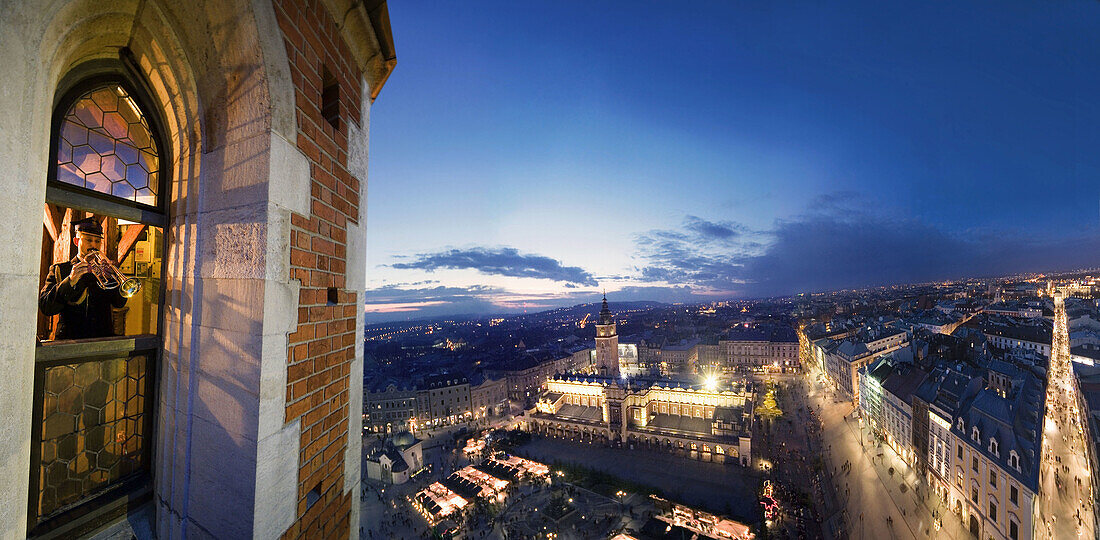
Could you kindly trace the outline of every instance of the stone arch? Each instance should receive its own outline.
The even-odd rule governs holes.
[[[296,519],[297,481],[283,481],[274,473],[231,474],[218,468],[273,458],[284,468],[297,468],[298,423],[284,424],[286,384],[286,334],[297,324],[284,314],[297,312],[297,289],[289,280],[289,255],[281,259],[289,239],[289,211],[309,212],[309,164],[296,147],[295,100],[285,45],[271,3],[216,0],[208,2],[57,0],[41,6],[29,6],[0,32],[0,45],[20,59],[7,67],[2,92],[23,102],[0,121],[0,161],[13,175],[10,205],[23,209],[0,226],[7,237],[37,238],[41,229],[53,105],[65,88],[109,63],[131,64],[144,83],[166,133],[165,158],[170,163],[168,253],[164,268],[163,352],[158,372],[160,390],[152,464],[159,538],[176,538],[197,530],[218,530],[229,536],[278,536]],[[0,498],[0,527],[18,537],[26,534],[29,455],[23,438],[0,442],[0,484],[10,487]],[[33,306],[39,263],[1,248],[0,259],[13,276],[0,286],[3,299],[16,299],[20,307]],[[23,358],[34,358],[33,317],[0,339],[0,346]],[[230,381],[239,388],[205,387],[207,399],[196,398],[200,343],[240,343],[240,350],[205,346],[202,361],[206,375]],[[25,394],[0,385],[0,409],[26,410]],[[188,504],[212,497],[215,490],[236,492],[242,496],[220,505]],[[234,261],[220,239],[259,247]],[[33,372],[26,369],[5,379],[16,388],[32,387]],[[243,380],[228,371],[243,359],[256,367],[253,378]],[[214,282],[219,279],[252,280],[254,289],[227,289]],[[30,410],[13,421],[13,430],[30,434]],[[349,437],[347,456],[359,455],[358,437]],[[190,418],[202,418],[206,435],[196,435]],[[345,490],[358,479],[352,474],[345,477]],[[203,308],[217,303],[226,313]],[[191,481],[203,477],[218,479],[210,482]]]

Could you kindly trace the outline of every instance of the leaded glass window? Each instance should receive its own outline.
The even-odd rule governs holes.
[[[166,248],[167,207],[163,197],[167,161],[160,121],[133,70],[120,65],[94,77],[63,84],[54,112],[42,232],[38,346],[35,350],[30,485],[28,503],[28,530],[31,536],[80,537],[130,505],[152,498],[150,462],[156,399],[154,382],[162,347],[161,327],[164,293],[162,270]],[[80,263],[97,265],[97,270],[81,277],[73,270]],[[142,286],[122,292],[121,281],[136,281]]]
[[[148,121],[131,95],[118,83],[110,83],[92,89],[74,101],[63,117],[57,142],[56,179],[61,182],[151,206],[158,206],[160,155]]]

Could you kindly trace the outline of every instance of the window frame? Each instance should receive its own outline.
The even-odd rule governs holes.
[[[107,69],[107,64],[93,74],[83,76],[71,74],[72,82],[63,81],[53,105],[49,155],[50,164],[46,174],[47,202],[51,202],[51,195],[58,199],[51,203],[91,212],[107,209],[113,212],[112,216],[162,227],[167,227],[169,172],[172,159],[165,135],[165,125],[159,109],[151,106],[154,102],[150,93],[137,75],[124,64],[121,68]],[[149,125],[151,138],[156,143],[158,152],[157,205],[149,205],[58,181],[56,158],[59,150],[58,137],[68,109],[83,95],[106,84],[118,84],[136,101]]]
[[[128,49],[123,48],[118,58],[90,61],[73,68],[58,84],[52,104],[48,160],[45,182],[45,203],[130,221],[161,229],[161,288],[156,306],[157,322],[156,333],[86,339],[59,340],[46,342],[36,341],[32,398],[32,424],[29,442],[30,446],[27,528],[28,536],[81,534],[89,532],[103,522],[151,499],[152,495],[156,439],[155,428],[159,390],[159,373],[163,350],[166,274],[170,241],[169,218],[172,157],[163,114]],[[51,367],[129,357],[146,356],[146,379],[144,392],[142,468],[105,485],[102,489],[42,519],[38,514],[40,492],[42,431],[45,372]],[[149,125],[150,137],[156,146],[158,160],[156,205],[149,205],[62,182],[57,179],[60,130],[68,111],[77,100],[89,92],[108,84],[117,84],[135,101]]]

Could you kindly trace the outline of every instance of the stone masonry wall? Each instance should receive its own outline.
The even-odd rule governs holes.
[[[331,15],[318,0],[274,0],[275,13],[284,37],[296,99],[297,147],[309,158],[311,171],[311,214],[291,216],[290,278],[301,280],[297,330],[289,336],[286,422],[301,418],[297,520],[283,536],[287,538],[347,537],[351,524],[352,493],[344,493],[345,454],[348,444],[349,377],[355,353],[357,291],[346,289],[347,240],[348,226],[358,226],[360,180],[348,171],[348,123],[360,124],[361,73],[355,66],[355,62]],[[322,115],[322,83],[325,69],[338,81],[339,122],[336,130]]]

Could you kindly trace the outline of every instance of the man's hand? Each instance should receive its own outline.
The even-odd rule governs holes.
[[[71,270],[70,274],[68,278],[70,285],[75,288],[82,278],[89,273],[88,263],[81,261],[74,265]]]

